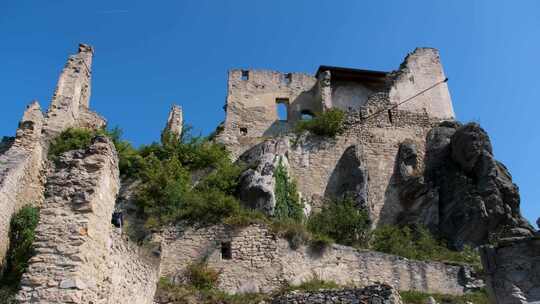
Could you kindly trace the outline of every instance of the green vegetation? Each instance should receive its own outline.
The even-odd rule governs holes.
[[[208,268],[206,262],[201,262],[189,265],[187,269],[187,279],[190,284],[198,289],[208,289],[215,288],[216,286],[219,274],[218,272],[210,268]]]
[[[79,128],[69,128],[61,133],[60,135],[53,140],[49,148],[48,155],[51,160],[55,161],[61,154],[72,150],[83,149],[87,148],[90,144],[95,135],[91,130]]]
[[[206,304],[252,304],[259,303],[269,297],[266,295],[254,293],[231,295],[224,292],[220,291],[213,287],[209,288],[196,286],[189,282],[186,284],[174,284],[165,278],[161,278],[159,284],[158,284],[157,297],[165,299],[170,303],[179,304],[193,304],[197,303]]]
[[[320,114],[316,116],[310,120],[299,121],[296,126],[295,131],[298,134],[308,131],[312,133],[320,136],[335,137],[343,132],[343,123],[345,119],[345,112],[337,108],[333,108]]]
[[[274,213],[274,217],[279,220],[291,219],[296,222],[301,222],[304,220],[303,205],[300,201],[300,198],[297,189],[296,183],[290,179],[286,168],[283,164],[281,158],[274,172],[276,204]]]
[[[311,216],[308,221],[308,228],[313,234],[318,235],[319,241],[331,239],[340,244],[351,246],[365,247],[368,239],[368,234],[370,226],[369,218],[367,212],[358,208],[353,200],[349,198],[341,200],[331,201],[326,204],[320,212]]]
[[[479,254],[471,248],[466,246],[463,251],[454,251],[449,249],[443,240],[437,240],[425,227],[417,227],[413,229],[409,227],[387,226],[382,226],[373,232],[371,247],[374,250],[397,255],[412,259],[462,263],[471,265],[481,269]]]
[[[0,280],[0,303],[15,303],[13,298],[16,292],[19,288],[21,278],[28,265],[28,261],[34,253],[32,245],[35,237],[35,229],[39,220],[39,210],[35,207],[26,206],[22,208],[12,219],[10,225],[10,242],[7,254],[3,276]]]
[[[401,291],[400,294],[404,304],[425,304],[430,296],[434,298],[438,303],[445,304],[465,304],[469,303],[480,304],[488,304],[489,302],[488,296],[485,290],[479,290],[481,291],[472,292],[461,296],[457,296],[437,294],[429,294],[416,291]]]
[[[230,218],[243,212],[241,207],[234,195],[237,189],[239,176],[242,171],[241,167],[233,164],[223,146],[211,142],[204,138],[187,136],[180,139],[165,134],[162,145],[156,143],[141,148],[139,154],[143,158],[142,167],[138,176],[142,182],[136,197],[136,202],[139,207],[141,214],[146,220],[146,227],[150,229],[177,222],[183,221],[191,225],[205,226],[218,223],[226,218]],[[192,175],[203,170],[210,172],[197,181],[192,182]]]

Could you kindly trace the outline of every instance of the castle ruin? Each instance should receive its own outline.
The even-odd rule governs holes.
[[[488,136],[478,125],[456,123],[446,78],[436,49],[420,48],[408,55],[396,71],[384,72],[325,66],[320,66],[314,75],[268,71],[234,69],[229,72],[225,121],[216,134],[215,141],[224,144],[233,159],[249,165],[241,177],[240,199],[244,205],[272,216],[275,206],[273,168],[282,162],[297,185],[307,214],[318,212],[329,200],[352,194],[359,207],[367,210],[373,228],[388,224],[421,224],[444,234],[456,248],[465,245],[481,245],[502,226],[509,229],[505,243],[482,249],[487,284],[495,303],[526,303],[540,300],[538,269],[539,234],[519,214],[519,195],[505,167],[494,159]],[[64,152],[54,164],[47,159],[48,148],[55,137],[72,127],[96,130],[106,127],[106,120],[89,109],[93,53],[92,47],[81,43],[77,54],[70,56],[62,72],[49,109],[44,115],[37,102],[31,103],[24,113],[14,138],[0,145],[0,256],[4,260],[9,244],[9,223],[14,214],[25,205],[40,206],[40,218],[34,243],[35,252],[23,277],[17,299],[22,303],[163,303],[154,298],[160,276],[181,283],[188,265],[204,259],[209,266],[219,271],[219,289],[232,294],[259,292],[269,293],[280,289],[284,282],[296,285],[314,278],[333,281],[353,288],[348,290],[277,297],[272,303],[314,303],[312,298],[342,299],[388,299],[388,303],[400,303],[396,290],[458,295],[484,287],[483,279],[470,266],[451,263],[412,260],[393,255],[334,244],[318,252],[304,244],[295,248],[262,223],[241,228],[220,224],[209,227],[187,227],[179,223],[151,233],[143,247],[129,239],[122,229],[111,224],[113,212],[125,209],[132,201],[137,182],[122,180],[119,174],[117,153],[111,140],[103,136],[96,136],[87,149]],[[345,112],[343,133],[333,138],[292,132],[299,121],[311,119],[333,109]],[[182,136],[183,115],[181,106],[172,106],[163,135]],[[482,222],[482,227],[476,227],[470,220]]]

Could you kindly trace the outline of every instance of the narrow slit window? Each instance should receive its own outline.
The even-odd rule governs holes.
[[[221,255],[222,259],[224,259],[228,260],[232,259],[232,249],[231,242],[222,242],[221,245]]]
[[[249,71],[245,70],[242,70],[241,76],[241,80],[247,81],[248,79],[249,81]]]
[[[278,119],[282,121],[287,121],[288,119],[288,108],[287,110],[288,104],[288,99],[284,98],[278,98],[277,100],[276,98],[276,103]]]
[[[392,125],[393,122],[393,116],[392,111],[390,108],[388,111],[388,115],[389,121]]]

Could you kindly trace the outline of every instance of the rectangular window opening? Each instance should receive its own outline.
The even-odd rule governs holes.
[[[393,121],[393,117],[392,110],[390,109],[388,109],[388,115],[389,121],[392,125]]]
[[[291,83],[292,76],[291,73],[288,73],[283,75],[282,82],[287,85]]]
[[[248,132],[248,129],[245,127],[240,127],[240,134],[243,136],[247,136]]]
[[[288,108],[289,100],[286,98],[278,98],[276,99],[276,103],[278,119],[282,121],[287,121],[288,119]]]
[[[232,259],[232,249],[231,242],[222,242],[221,245],[221,255],[222,259],[224,259],[228,260]]]
[[[242,70],[241,79],[242,80],[246,81],[249,80],[249,71],[245,70]]]

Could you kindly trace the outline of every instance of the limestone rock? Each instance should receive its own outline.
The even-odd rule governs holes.
[[[254,209],[259,210],[268,215],[272,215],[276,204],[274,171],[280,161],[286,166],[288,166],[287,158],[288,142],[284,139],[273,139],[264,142],[243,154],[239,159],[249,165],[247,166],[255,168],[246,170],[240,177],[240,189],[239,194],[241,202],[248,207]]]
[[[498,245],[494,246],[490,245],[483,247],[481,251],[482,257],[482,261],[487,280],[488,291],[493,303],[540,303],[540,235],[535,237],[515,238],[500,241]]]
[[[529,236],[533,234],[533,227],[521,216],[519,208],[520,200],[517,186],[512,181],[511,175],[503,164],[495,160],[488,135],[478,124],[472,123],[461,126],[455,123],[445,122],[432,130],[427,136],[426,159],[425,164],[426,170],[423,177],[406,177],[401,197],[408,210],[401,215],[403,222],[423,223],[449,240],[454,247],[461,248],[464,244],[477,245],[485,244],[490,238],[497,238],[501,236]]]

